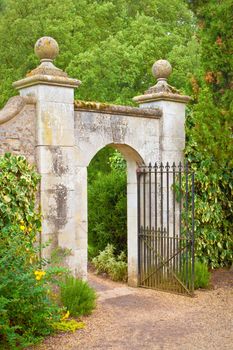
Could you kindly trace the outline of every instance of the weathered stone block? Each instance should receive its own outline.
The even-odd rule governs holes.
[[[173,138],[166,136],[161,138],[161,145],[162,151],[175,151],[175,150],[179,151],[179,150],[183,151],[185,146],[185,140],[182,138]]]
[[[40,189],[41,187],[41,191],[55,190],[60,186],[66,187],[68,191],[74,191],[76,186],[75,181],[76,183],[76,176],[73,174],[66,174],[54,176],[54,174],[43,174],[43,175],[41,178],[41,184]]]
[[[38,168],[40,174],[48,174],[53,175],[56,177],[66,177],[75,174],[75,169],[74,150],[72,147],[50,146],[37,146],[37,150]]]
[[[20,90],[20,95],[23,96],[34,96],[36,97],[38,101],[55,102],[61,102],[71,104],[73,104],[74,98],[74,94],[73,89],[70,89],[66,87],[58,86],[53,86],[42,84],[38,84],[40,85],[29,86],[31,87],[26,87]]]
[[[75,191],[71,191],[67,189],[64,185],[58,185],[54,190],[41,191],[41,203],[42,213],[45,219],[48,217],[56,223],[56,219],[58,222],[60,218],[65,220],[65,219],[74,217],[76,212],[76,198]],[[60,228],[59,224],[57,228]]]

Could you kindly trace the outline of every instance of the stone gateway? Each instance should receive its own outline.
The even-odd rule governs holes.
[[[54,66],[53,61],[59,51],[58,44],[53,38],[43,37],[36,42],[35,53],[41,59],[41,64],[23,79],[15,82],[14,87],[19,91],[19,95],[10,99],[6,105],[0,112],[0,124],[1,154],[7,151],[25,155],[30,162],[36,164],[38,171],[41,175],[40,200],[43,218],[41,238],[43,243],[51,239],[52,244],[43,252],[48,258],[53,248],[58,247],[70,249],[71,253],[66,259],[66,263],[75,275],[86,278],[87,274],[87,235],[88,231],[87,212],[87,168],[90,162],[97,152],[105,146],[109,145],[120,151],[127,162],[127,220],[128,260],[128,283],[132,286],[138,286],[137,189],[137,179],[136,170],[139,165],[157,162],[177,162],[182,161],[185,142],[185,104],[189,101],[189,97],[181,95],[166,82],[172,68],[166,60],[158,60],[153,66],[153,74],[157,80],[156,85],[148,89],[144,94],[133,99],[140,107],[119,106],[92,102],[74,101],[74,89],[80,85],[81,81],[67,77],[66,73]]]

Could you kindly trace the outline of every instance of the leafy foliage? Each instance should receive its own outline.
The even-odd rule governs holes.
[[[49,294],[51,283],[55,281],[57,273],[63,271],[59,268],[42,271],[42,262],[39,258],[38,253],[38,249],[35,244],[37,234],[40,229],[40,216],[35,207],[35,193],[39,178],[32,166],[29,165],[23,157],[8,155],[0,156],[0,347],[15,349],[19,349],[34,343],[53,331],[51,321],[59,321],[61,310],[50,297]]]
[[[207,2],[203,1],[192,1],[192,6],[199,20],[199,27],[198,34],[202,49],[202,66],[203,76],[197,76],[194,80],[194,95],[196,100],[187,122],[187,141],[186,154],[193,168],[196,172],[196,198],[195,202],[196,212],[196,225],[195,230],[197,245],[196,255],[200,260],[206,262],[213,268],[231,264],[233,257],[233,208],[232,204],[233,192],[233,165],[232,156],[233,152],[232,131],[232,102],[233,98],[232,83],[232,57],[229,52],[232,45],[231,29],[232,25],[232,2],[228,0],[221,2],[216,7],[216,2],[212,0]]]
[[[105,248],[108,243],[112,243],[116,248],[118,253],[122,250],[126,251],[127,247],[126,200],[126,181],[125,162],[118,152],[114,152],[110,158],[109,164],[107,164],[107,172],[100,172],[89,182],[88,193],[88,200],[89,222],[88,228],[89,242],[90,246],[95,247],[93,254],[94,255]],[[95,157],[88,168],[92,174],[96,166]],[[109,169],[113,169],[109,173]],[[97,161],[99,158],[97,155]]]
[[[209,286],[210,278],[210,273],[208,270],[208,266],[204,263],[201,262],[197,260],[195,262],[195,274],[194,287],[195,289],[202,288],[206,288]]]
[[[66,276],[65,281],[61,284],[60,291],[60,298],[62,303],[69,311],[71,316],[77,316],[86,315],[90,315],[95,306],[95,302],[96,298],[95,291],[84,281],[77,279],[72,276]]]
[[[132,104],[132,97],[144,91],[150,86],[155,84],[150,69],[155,60],[165,57],[170,60],[175,68],[171,83],[175,82],[178,88],[188,87],[187,74],[194,72],[198,63],[198,45],[193,35],[194,17],[183,0],[174,0],[166,3],[162,0],[145,0],[141,1],[129,0],[105,0],[101,1],[77,0],[67,0],[63,2],[59,0],[33,0],[29,2],[25,0],[3,0],[0,9],[0,47],[5,49],[0,50],[0,106],[15,92],[11,86],[12,82],[23,77],[38,64],[37,60],[33,52],[33,46],[38,38],[45,35],[53,36],[59,43],[60,54],[55,63],[71,76],[81,79],[83,83],[78,91],[76,96],[81,99],[103,101]]]
[[[104,250],[98,253],[100,254],[94,258],[93,258],[92,262],[94,266],[96,269],[97,273],[107,273],[112,280],[117,281],[127,281],[127,269],[126,256],[124,252],[123,251],[117,256],[114,255],[115,248],[112,244],[108,244]]]
[[[22,237],[30,237],[30,232],[32,232],[40,230],[40,216],[35,210],[35,195],[39,179],[39,175],[34,170],[33,166],[29,165],[24,157],[14,156],[8,153],[4,156],[0,157],[0,229],[9,225],[21,222],[24,227],[22,230]],[[26,230],[27,235],[24,234]]]
[[[107,174],[111,172],[112,168],[111,169],[111,164],[109,160],[113,155],[114,157],[115,150],[111,147],[107,146],[100,150],[91,161],[88,167],[88,183],[90,183],[90,184],[96,180],[100,174]]]

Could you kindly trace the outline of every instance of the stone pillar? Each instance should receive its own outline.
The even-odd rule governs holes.
[[[152,68],[152,72],[157,80],[157,84],[147,90],[144,95],[134,97],[134,101],[138,103],[141,108],[155,108],[159,107],[162,111],[162,117],[160,120],[160,159],[150,160],[152,161],[163,162],[163,163],[167,162],[171,163],[176,162],[183,161],[183,152],[185,145],[185,104],[190,101],[190,97],[182,95],[173,87],[167,83],[167,79],[172,72],[172,68],[169,62],[165,60],[160,60],[155,62]]]
[[[165,60],[160,60],[155,62],[152,68],[152,73],[157,80],[157,84],[147,90],[144,95],[133,97],[135,102],[139,103],[140,108],[160,108],[162,111],[162,116],[160,119],[160,134],[159,138],[160,140],[159,159],[151,159],[152,164],[155,162],[162,162],[165,170],[167,161],[172,166],[174,161],[178,167],[179,162],[183,162],[185,142],[185,109],[186,103],[190,101],[190,97],[180,94],[178,90],[168,84],[167,79],[172,72],[172,68],[169,62]],[[166,183],[164,180],[163,185],[163,189],[164,199],[167,195],[167,190]],[[172,190],[170,187],[169,203],[169,207],[172,208]],[[166,222],[167,212],[167,208],[164,208],[163,213],[163,221]],[[172,224],[172,219],[169,215],[170,227]],[[172,175],[171,173],[169,183],[172,184]],[[176,214],[178,218],[179,213],[177,208]],[[158,179],[158,189],[161,185]],[[176,221],[176,226],[178,226],[178,219]],[[159,221],[160,214],[159,212],[158,219]]]
[[[59,247],[70,250],[70,255],[66,257],[65,265],[66,263],[75,275],[78,272],[76,268],[78,245],[75,232],[76,225],[77,197],[76,193],[75,162],[74,114],[74,88],[78,87],[80,83],[78,80],[69,78],[66,73],[54,66],[52,62],[59,52],[58,44],[53,38],[47,37],[43,37],[36,42],[35,47],[35,53],[41,60],[41,65],[29,73],[26,78],[16,82],[12,85],[19,90],[21,96],[34,96],[37,102],[36,111],[36,142],[37,164],[38,170],[41,175],[41,182],[40,195],[42,215],[42,231],[41,235],[43,244],[49,240],[52,242],[44,251],[43,256],[48,258],[54,248]]]
[[[76,190],[78,200],[77,207],[76,223],[77,241],[78,248],[77,253],[77,274],[84,279],[88,278],[87,277],[88,253],[88,209],[87,204],[88,206],[87,179],[87,166],[77,166],[76,171],[77,185],[77,192]]]
[[[128,284],[133,287],[137,287],[138,283],[138,242],[137,235],[138,229],[137,206],[137,174],[136,176],[137,165],[134,160],[127,160],[127,238],[128,260]]]

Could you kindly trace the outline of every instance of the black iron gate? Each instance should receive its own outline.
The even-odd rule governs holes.
[[[184,294],[193,295],[194,291],[194,173],[189,171],[187,163],[184,167],[180,162],[177,167],[174,162],[171,166],[167,163],[166,165],[154,163],[156,165],[143,166],[137,169],[138,189],[138,244],[139,266],[139,286],[174,292]]]

